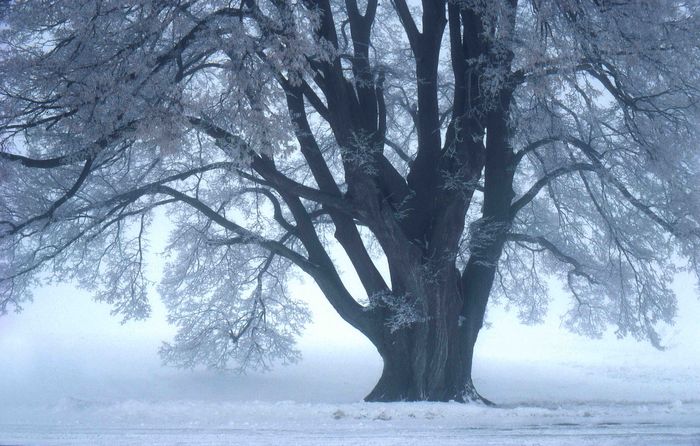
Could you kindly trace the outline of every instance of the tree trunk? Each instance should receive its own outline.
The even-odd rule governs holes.
[[[412,339],[418,330],[412,328],[399,330],[389,335],[385,344],[380,351],[383,361],[382,375],[372,391],[365,397],[365,401],[376,402],[407,401],[436,401],[479,402],[490,405],[494,404],[478,393],[473,384],[471,372],[475,338],[464,336],[444,340],[445,344],[443,348],[449,352],[440,365],[428,359],[435,355],[428,348],[429,343],[416,344]]]
[[[459,276],[445,271],[458,271],[453,267],[442,268],[437,280],[433,279],[430,287],[422,287],[425,314],[418,321],[398,329],[384,322],[378,339],[372,339],[383,360],[383,371],[378,383],[364,400],[369,401],[447,401],[492,403],[477,393],[472,380],[472,369],[474,346],[483,321],[485,306],[466,305],[459,284]],[[392,309],[384,308],[383,322],[390,319]]]

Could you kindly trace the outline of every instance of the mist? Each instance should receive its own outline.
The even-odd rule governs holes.
[[[139,399],[168,401],[182,399],[221,401],[282,401],[344,403],[361,401],[381,374],[381,360],[371,344],[360,334],[340,319],[313,284],[296,283],[294,294],[309,301],[314,319],[297,343],[303,358],[298,364],[276,364],[267,372],[251,371],[243,375],[204,369],[185,370],[162,365],[157,352],[161,342],[170,340],[175,333],[156,294],[151,297],[153,312],[148,320],[123,322],[111,315],[109,305],[92,301],[88,293],[66,285],[37,289],[34,302],[26,306],[23,312],[0,317],[0,356],[2,360],[3,378],[0,382],[0,405],[6,412],[19,405],[52,405],[68,399],[99,401]],[[501,404],[538,400],[560,401],[622,398],[637,401],[700,400],[700,340],[696,321],[700,319],[700,307],[692,281],[681,275],[674,284],[680,302],[677,323],[663,333],[664,352],[653,348],[648,342],[617,338],[612,332],[599,339],[591,339],[568,332],[560,326],[560,316],[566,304],[562,295],[554,296],[550,313],[543,324],[530,326],[520,324],[514,312],[501,307],[490,308],[488,318],[489,328],[482,333],[477,344],[475,379],[486,394]],[[608,370],[607,376],[591,377],[591,370]]]

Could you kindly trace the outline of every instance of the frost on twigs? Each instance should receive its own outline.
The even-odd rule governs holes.
[[[269,33],[262,32],[274,22],[242,23],[225,3],[160,4],[78,1],[67,3],[36,2],[7,10],[0,32],[0,76],[3,80],[0,107],[0,152],[11,154],[0,158],[0,252],[0,311],[18,307],[30,298],[29,290],[40,283],[74,280],[100,300],[112,305],[114,313],[126,319],[149,316],[148,290],[152,285],[145,275],[151,210],[177,201],[163,192],[226,200],[240,184],[232,185],[231,173],[250,164],[253,154],[272,154],[290,149],[291,127],[278,105],[283,92],[273,86],[276,72],[282,67],[297,85],[310,57],[320,60],[327,58],[327,49],[317,46],[309,34],[295,31],[295,19],[311,30],[318,26],[318,13],[295,5],[288,11],[289,19]],[[288,340],[307,314],[300,305],[289,303],[299,315],[290,317],[292,329],[270,330],[284,312],[272,301],[262,310],[242,304],[233,308],[266,323],[250,324],[251,339],[267,339],[256,348],[290,351]],[[267,284],[262,291],[284,299]],[[267,5],[260,15],[277,11]],[[237,143],[219,144],[230,139]]]
[[[359,170],[370,176],[376,175],[378,171],[376,164],[376,159],[379,149],[375,136],[361,132],[357,132],[352,134],[351,144],[347,147],[341,148],[344,161],[354,168]]]
[[[299,352],[295,348],[295,340],[310,316],[305,304],[289,296],[286,283],[290,262],[267,253],[244,240],[239,244],[233,243],[225,248],[208,242],[208,236],[190,225],[181,225],[172,237],[172,248],[176,253],[167,266],[160,290],[169,313],[169,321],[179,328],[173,343],[164,343],[160,351],[164,362],[184,367],[192,367],[201,364],[214,368],[241,371],[249,369],[267,369],[276,361],[288,363],[299,360]]]
[[[471,223],[469,227],[468,244],[468,249],[471,254],[477,253],[487,249],[500,239],[504,237],[510,226],[510,223],[497,221],[487,218],[482,218]],[[478,262],[485,266],[495,266],[497,259],[486,257],[488,256],[480,256]]]
[[[646,221],[647,216],[636,207],[624,202],[624,196],[608,188],[607,180],[583,175],[582,185],[593,198],[593,202],[568,200],[565,205],[551,206],[544,200],[536,200],[530,205],[532,212],[523,214],[512,229],[509,245],[499,266],[496,293],[518,307],[520,312],[537,319],[546,306],[542,277],[551,276],[558,277],[571,297],[571,306],[562,317],[564,326],[574,331],[595,337],[601,336],[609,326],[615,327],[615,333],[621,337],[628,336],[647,340],[658,348],[662,347],[658,332],[665,325],[672,323],[676,313],[676,303],[670,284],[677,270],[673,261],[675,254],[668,235],[658,231]],[[560,181],[548,191],[554,198],[571,193],[568,188],[576,186]]]
[[[387,314],[385,318],[385,324],[392,332],[409,327],[414,324],[425,321],[425,316],[419,301],[410,295],[396,295],[390,292],[374,293],[369,299],[369,304],[366,308],[370,310],[380,307],[386,308]]]

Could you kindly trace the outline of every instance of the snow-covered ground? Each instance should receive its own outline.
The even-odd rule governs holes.
[[[25,399],[3,386],[7,401],[0,410],[0,445],[355,445],[677,445],[700,446],[700,373],[697,368],[632,363],[630,367],[518,360],[508,361],[485,359],[477,369],[477,384],[484,394],[499,402],[498,408],[450,403],[358,403],[375,379],[380,366],[376,360],[367,360],[363,352],[352,351],[338,364],[319,351],[297,366],[277,369],[268,375],[224,376],[205,371],[184,373],[163,369],[146,378],[120,370],[121,378],[84,374],[74,384],[68,369],[52,367],[45,377]],[[41,399],[33,391],[45,395]]]
[[[360,402],[378,378],[382,366],[375,351],[350,329],[319,307],[317,324],[311,326],[300,344],[305,357],[300,364],[274,368],[269,374],[224,375],[204,370],[184,371],[162,367],[155,353],[160,341],[171,335],[169,327],[148,322],[119,325],[103,306],[91,307],[85,296],[66,301],[40,298],[21,315],[0,318],[0,445],[426,445],[700,445],[700,303],[689,287],[677,325],[664,335],[669,351],[661,352],[631,340],[589,340],[560,331],[554,319],[538,327],[519,327],[511,313],[491,313],[492,328],[483,333],[478,343],[475,382],[482,394],[500,404],[496,409],[475,405],[420,403],[369,404]]]
[[[682,402],[634,404],[589,403],[581,404],[568,403],[558,406],[508,406],[494,409],[453,404],[413,403],[383,404],[323,404],[250,402],[246,403],[187,401],[160,402],[130,401],[106,403],[77,400],[65,400],[55,407],[41,423],[3,425],[0,435],[2,444],[73,445],[212,445],[217,444],[256,445],[333,445],[337,444],[390,445],[568,445],[572,444],[597,445],[619,444],[640,445],[700,445],[700,404]]]

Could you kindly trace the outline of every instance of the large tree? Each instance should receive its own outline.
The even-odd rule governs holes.
[[[570,291],[571,307],[564,319],[569,328],[596,336],[612,325],[620,336],[644,337],[659,347],[658,325],[673,322],[677,300],[668,286],[678,265],[695,269],[700,230],[698,137],[700,85],[700,6],[695,1],[509,0],[338,1],[334,0],[180,0],[32,0],[5,2],[0,10],[0,310],[21,306],[38,282],[76,280],[126,318],[148,315],[146,260],[154,211],[165,207],[173,224],[161,294],[180,333],[162,349],[166,359],[177,364],[266,368],[274,359],[295,360],[294,339],[308,318],[306,306],[285,289],[289,275],[299,271],[311,277],[340,316],[372,341],[384,362],[383,374],[367,400],[479,400],[471,379],[473,352],[490,296],[517,307],[524,321],[538,321],[548,308],[547,277],[559,277]],[[364,289],[349,289],[338,262],[351,265]]]

